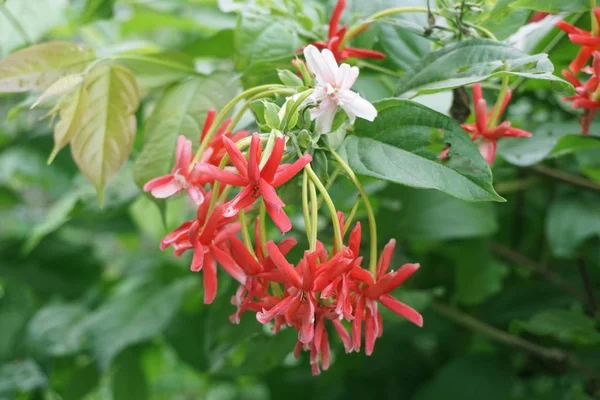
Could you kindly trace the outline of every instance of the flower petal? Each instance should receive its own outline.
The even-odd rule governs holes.
[[[305,57],[308,68],[315,76],[318,83],[322,85],[325,84],[335,84],[335,76],[338,68],[332,53],[327,49],[323,49],[321,53],[314,45],[310,45],[304,48],[303,53]],[[334,69],[325,58],[327,52],[333,60]]]
[[[204,296],[204,304],[211,304],[214,300],[216,296],[218,288],[217,273],[217,267],[215,261],[208,252],[205,257],[204,266],[203,276]]]
[[[309,154],[303,154],[298,160],[291,164],[285,164],[280,166],[277,171],[271,184],[275,188],[276,188],[284,184],[294,177],[297,174],[308,164],[312,161],[312,156]]]
[[[393,312],[403,317],[409,321],[420,327],[424,326],[423,325],[423,318],[417,311],[410,307],[400,302],[396,299],[389,295],[383,295],[379,300],[385,307],[389,309]]]
[[[350,101],[345,101],[341,103],[341,106],[348,115],[352,123],[356,117],[364,119],[372,122],[376,118],[377,114],[377,110],[370,102],[363,98],[357,93],[356,96]],[[348,92],[355,94],[354,92],[347,90],[346,91],[340,90],[339,96],[348,97]]]
[[[285,257],[278,248],[273,241],[269,241],[266,245],[267,251],[271,259],[277,268],[284,273],[292,286],[299,288],[303,285],[302,284],[300,277],[293,265],[288,262]]]
[[[290,231],[292,227],[291,221],[285,212],[282,207],[274,207],[267,203],[265,203],[265,207],[267,212],[276,226],[278,227],[282,234],[286,233]]]

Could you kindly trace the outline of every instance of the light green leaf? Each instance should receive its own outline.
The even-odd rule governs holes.
[[[467,202],[434,190],[418,190],[398,185],[394,185],[387,188],[380,196],[386,200],[381,205],[385,210],[385,218],[378,222],[378,226],[384,236],[394,237],[417,241],[424,240],[447,240],[485,236],[492,234],[497,230],[497,226],[493,205],[486,203],[479,203]]]
[[[50,42],[26,48],[0,60],[0,92],[24,92],[32,90],[44,90],[62,77],[82,71],[88,63],[92,61],[95,57],[93,50],[74,43],[60,42]]]
[[[19,360],[6,364],[0,365],[0,396],[8,396],[3,398],[16,399],[16,392],[26,392],[31,391],[37,388],[44,387],[47,383],[47,379],[38,365],[33,359],[26,359],[24,360]]]
[[[87,322],[87,326],[92,337],[91,346],[102,368],[108,367],[113,359],[120,351],[129,346],[152,338],[165,330],[172,318],[178,310],[184,295],[194,278],[176,281],[167,286],[158,283],[138,282],[132,285],[125,281],[115,295],[92,314]]]
[[[168,173],[172,168],[174,161],[176,140],[179,135],[185,135],[194,143],[198,143],[207,111],[213,109],[219,111],[230,99],[234,97],[238,89],[237,82],[228,74],[216,74],[209,77],[196,77],[187,79],[167,89],[158,101],[153,111],[145,125],[145,143],[142,151],[136,161],[134,168],[134,177],[137,184],[141,187],[151,179]]]
[[[178,81],[190,75],[196,75],[193,58],[181,53],[165,51],[165,52],[150,54],[123,54],[118,56],[118,62],[132,71],[135,76],[139,86],[142,88],[149,89],[167,85]]]
[[[0,58],[5,56],[15,49],[29,45],[38,41],[54,26],[59,24],[65,20],[65,12],[69,6],[69,0],[37,0],[33,1],[11,0],[0,1]]]
[[[515,0],[498,0],[491,11],[487,13],[486,17],[483,21],[479,21],[480,25],[494,33],[498,40],[504,40],[521,27],[526,25],[531,13],[526,10],[513,10],[510,6]]]
[[[86,87],[82,85],[70,96],[63,99],[59,108],[60,119],[54,128],[54,147],[48,159],[48,164],[52,163],[59,151],[72,141],[77,134],[81,131],[83,123],[83,117],[87,110],[89,103],[89,96]]]
[[[563,197],[558,199],[553,202],[548,213],[546,224],[546,234],[551,248],[554,254],[559,257],[571,257],[581,243],[590,238],[596,236],[600,236],[600,204],[597,197],[589,196],[582,194],[577,196]]]
[[[69,220],[71,212],[74,210],[80,198],[80,192],[73,191],[75,192],[68,193],[63,197],[51,206],[47,213],[46,218],[39,224],[33,227],[23,247],[23,252],[26,254],[30,252],[37,246],[42,239],[62,226]]]
[[[53,304],[44,307],[37,312],[27,326],[26,341],[28,348],[38,356],[44,357],[51,356],[65,356],[77,353],[82,350],[84,336],[86,332],[85,327],[80,323],[87,314],[86,308],[79,304]]]
[[[527,321],[519,321],[515,323],[516,330],[525,330],[534,334],[544,336],[550,336],[562,342],[570,344],[592,345],[600,343],[600,333],[596,329],[594,320],[586,316],[580,312],[560,309],[544,310],[537,314]]]
[[[554,88],[566,94],[573,93],[573,86],[553,74],[553,66],[546,54],[541,54],[530,56],[515,48],[494,40],[484,39],[473,39],[447,45],[429,54],[415,64],[400,78],[397,88],[396,93],[405,97],[411,97],[417,94],[438,92],[463,86],[493,78],[505,76],[518,76],[527,78],[548,80],[552,82]]]
[[[135,79],[132,73],[124,67],[117,65],[103,65],[92,69],[87,75],[84,82],[84,86],[89,96],[89,105],[83,113],[80,131],[75,135],[71,142],[71,148],[74,159],[82,173],[94,184],[101,200],[103,189],[109,179],[115,175],[127,159],[131,151],[136,130],[136,119],[134,114],[139,104],[139,95]]]
[[[355,125],[356,136],[347,136],[339,151],[348,161],[355,172],[416,188],[436,189],[461,199],[471,201],[502,201],[503,199],[493,189],[491,171],[468,136],[456,122],[445,116],[415,102],[395,99],[387,99],[375,103],[379,114],[373,123],[358,119]],[[440,135],[443,131],[443,142],[450,144],[449,160],[445,165],[438,162],[437,152],[429,150],[430,142]],[[442,150],[441,142],[438,152]]]
[[[68,93],[75,89],[83,80],[83,76],[80,74],[74,74],[72,75],[68,75],[61,78],[55,82],[43,92],[41,96],[32,104],[30,108],[32,109],[49,98]]]
[[[580,12],[585,12],[591,9],[591,4],[589,0],[571,0],[567,1],[561,0],[517,0],[512,2],[510,6],[514,8],[524,8],[539,11],[554,13],[567,12],[571,13]]]

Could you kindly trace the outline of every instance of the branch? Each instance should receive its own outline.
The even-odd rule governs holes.
[[[600,192],[600,184],[588,179],[575,175],[541,165],[536,165],[531,167],[532,170],[538,173],[561,181],[572,185]]]
[[[557,348],[547,348],[528,341],[524,339],[510,334],[504,331],[487,324],[461,311],[438,302],[433,302],[431,305],[434,310],[458,324],[474,331],[485,335],[492,339],[544,359],[561,363],[566,363],[574,368],[579,370],[592,378],[600,377],[600,372],[577,359],[575,355]]]
[[[509,248],[498,243],[491,242],[489,245],[490,250],[497,255],[511,262],[516,265],[521,266],[543,277],[551,283],[560,288],[564,291],[574,296],[583,301],[586,301],[586,296],[573,286],[564,280],[558,275],[551,271],[546,269],[541,265],[521,254]]]

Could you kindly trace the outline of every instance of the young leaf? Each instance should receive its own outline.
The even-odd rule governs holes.
[[[83,80],[83,75],[79,74],[73,74],[61,78],[55,82],[43,92],[41,96],[32,104],[30,108],[32,109],[49,98],[68,93],[75,89],[76,86],[80,84]]]
[[[87,75],[84,82],[84,86],[89,96],[89,104],[81,116],[81,129],[73,138],[71,142],[71,148],[74,159],[81,171],[95,186],[101,199],[103,189],[109,179],[115,175],[126,160],[131,150],[136,129],[136,120],[134,114],[139,104],[139,96],[135,78],[131,72],[124,67],[117,65],[104,65],[92,69]]]
[[[447,45],[429,54],[411,67],[400,79],[396,90],[397,94],[403,97],[409,97],[425,93],[433,93],[467,85],[491,78],[501,77],[506,75],[551,81],[554,87],[561,92],[568,94],[573,92],[573,86],[553,74],[553,66],[546,53],[531,56],[515,48],[494,40],[486,39],[473,39]]]
[[[523,8],[551,13],[557,13],[566,12],[570,13],[585,12],[591,9],[591,2],[588,0],[571,0],[567,1],[561,0],[516,0],[509,5],[514,8]]]
[[[0,61],[0,92],[24,92],[32,90],[44,90],[62,77],[82,71],[88,63],[92,61],[95,57],[94,51],[79,44],[63,42],[49,42],[29,47],[12,54]]]
[[[140,187],[153,178],[166,174],[172,167],[175,155],[175,145],[178,135],[185,135],[194,143],[198,143],[206,112],[210,109],[220,110],[235,94],[238,87],[228,74],[216,74],[209,77],[196,77],[187,79],[167,89],[158,101],[146,124],[145,141],[143,149],[134,166],[134,179]]]
[[[82,118],[87,109],[89,102],[89,96],[86,88],[82,84],[79,89],[66,99],[64,105],[59,108],[60,118],[59,122],[55,125],[54,132],[54,147],[48,159],[48,164],[52,163],[58,152],[68,144],[82,128],[83,119]]]
[[[358,119],[355,125],[356,136],[348,136],[339,151],[348,161],[354,172],[417,188],[437,189],[458,198],[469,201],[504,201],[492,187],[492,175],[490,169],[469,137],[456,122],[445,116],[415,102],[395,99],[388,99],[374,103],[378,111],[378,116],[373,123]],[[437,155],[428,151],[430,137],[438,135],[443,130],[445,143],[450,144],[450,161],[445,165],[436,161]]]

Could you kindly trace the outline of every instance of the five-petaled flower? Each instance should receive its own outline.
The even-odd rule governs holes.
[[[464,130],[471,135],[472,141],[478,141],[478,147],[481,154],[488,164],[492,164],[496,155],[497,143],[497,139],[504,137],[530,137],[531,133],[523,130],[511,127],[511,123],[507,120],[498,125],[490,126],[490,120],[497,106],[494,106],[490,112],[487,111],[487,104],[482,93],[482,88],[480,84],[473,84],[473,96],[475,119],[475,123],[465,124],[461,125]],[[511,90],[507,91],[499,110],[496,115],[498,118],[502,115],[511,99]],[[449,148],[440,153],[440,158],[444,158],[448,155]]]
[[[317,77],[314,92],[311,97],[312,101],[317,102],[317,106],[310,111],[312,119],[316,119],[316,130],[322,133],[330,133],[337,108],[341,107],[349,117],[350,122],[354,122],[357,117],[372,121],[377,117],[377,111],[373,105],[351,89],[359,75],[359,69],[346,64],[338,65],[331,51],[326,48],[320,52],[316,47],[309,45],[304,50],[304,54],[309,70]]]
[[[283,208],[285,204],[279,197],[275,189],[290,180],[313,159],[309,154],[302,155],[295,163],[280,165],[285,148],[285,137],[277,137],[271,153],[264,165],[261,168],[261,139],[256,132],[252,137],[247,161],[233,142],[227,138],[223,137],[226,149],[237,172],[222,170],[211,164],[200,164],[195,168],[204,175],[232,186],[239,186],[244,188],[227,205],[224,214],[229,217],[234,216],[241,210],[253,204],[257,198],[262,197],[268,213],[273,221],[283,234],[291,229],[291,223]]]
[[[600,33],[596,32],[586,31],[564,21],[559,21],[555,24],[558,28],[566,32],[572,43],[582,46],[576,58],[570,63],[569,68],[572,72],[577,73],[584,67],[594,51],[600,51]],[[598,24],[600,24],[600,8],[594,8],[592,11]]]
[[[340,62],[352,57],[357,58],[366,58],[381,59],[385,58],[385,54],[377,51],[373,50],[343,46],[344,37],[347,30],[347,25],[339,26],[340,19],[346,4],[346,0],[338,0],[330,20],[328,34],[328,40],[324,41],[318,41],[311,44],[320,49],[326,49],[330,50],[337,61]],[[368,28],[367,24],[364,29]]]

